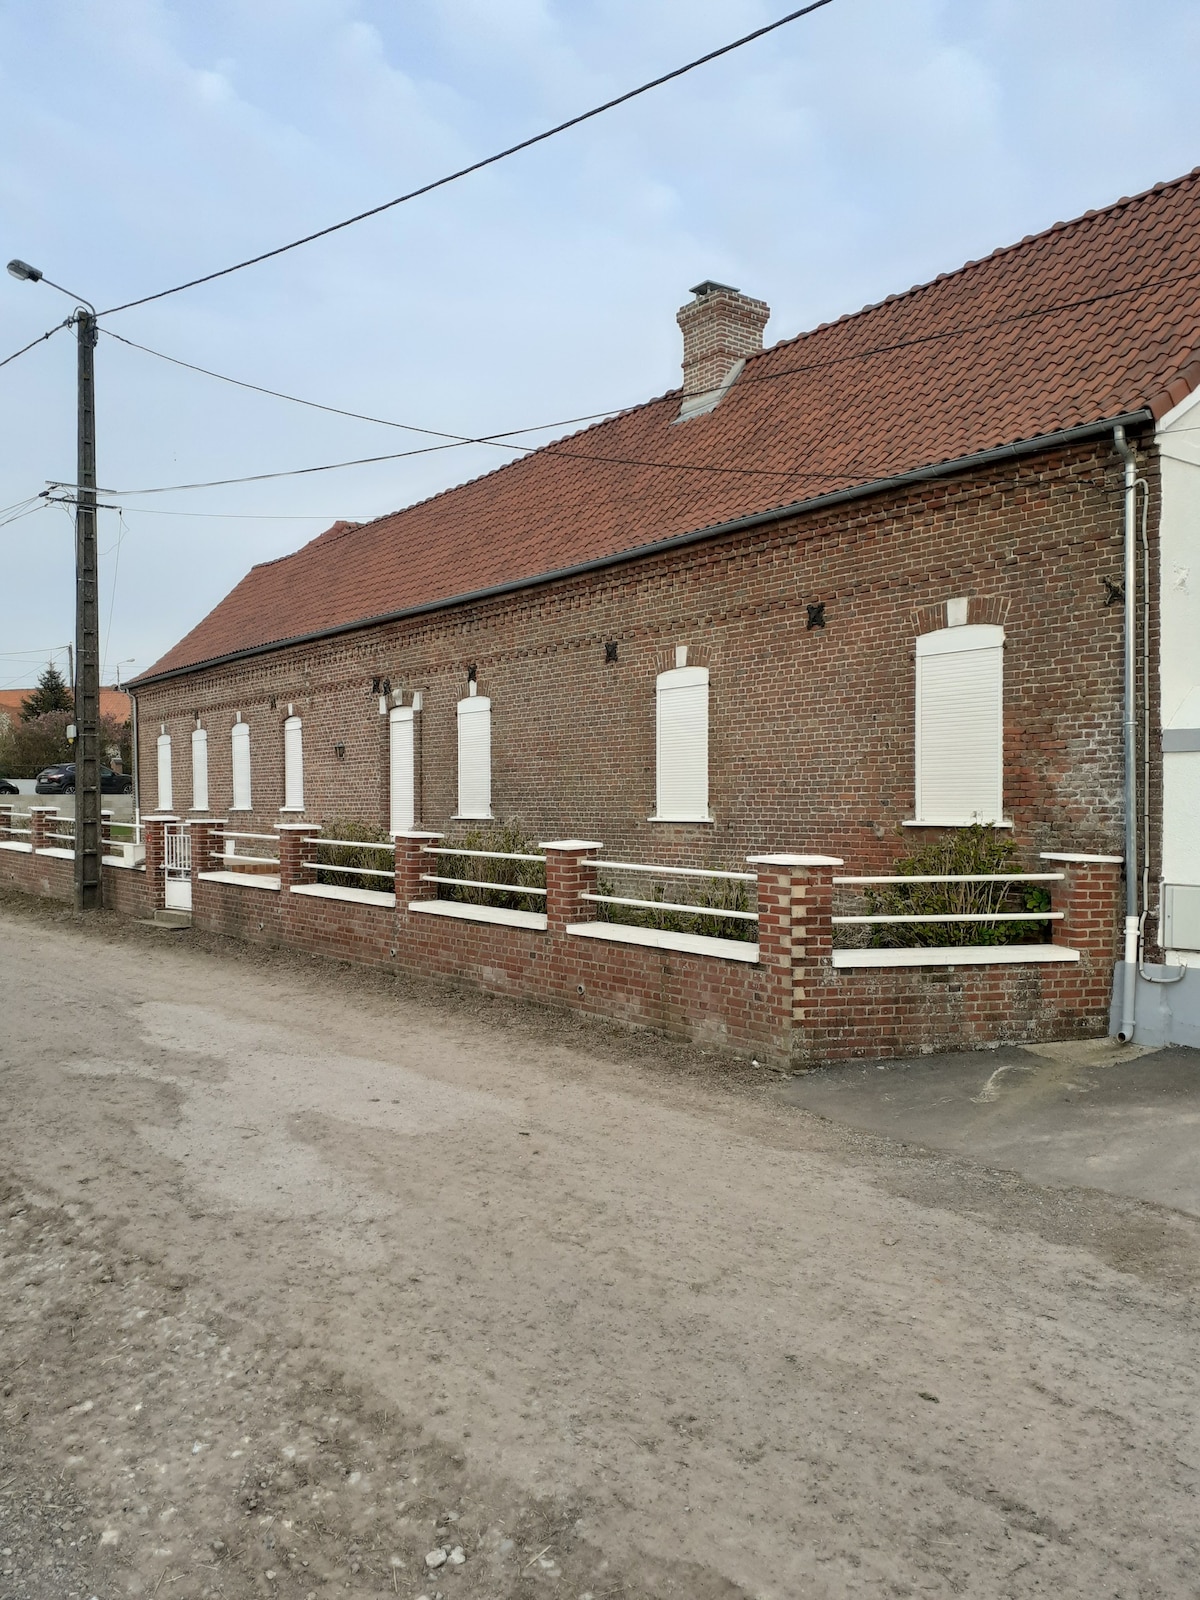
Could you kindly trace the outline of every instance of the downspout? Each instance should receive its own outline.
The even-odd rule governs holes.
[[[1140,534],[1142,561],[1142,593],[1141,616],[1142,642],[1142,839],[1141,904],[1138,928],[1138,973],[1145,982],[1166,986],[1182,981],[1189,970],[1181,965],[1175,973],[1159,974],[1151,972],[1145,963],[1146,931],[1150,901],[1149,873],[1151,845],[1151,713],[1150,604],[1151,582],[1148,531],[1150,487],[1146,478],[1138,478],[1137,485],[1142,495]],[[1160,936],[1162,891],[1160,882],[1159,900]]]
[[[138,702],[136,693],[130,692],[131,706],[131,743],[133,774],[134,843],[140,843],[141,838],[140,817],[140,769],[139,746]]]
[[[1137,588],[1136,573],[1136,517],[1137,473],[1135,453],[1128,443],[1123,425],[1114,427],[1114,444],[1124,463],[1124,657],[1123,706],[1124,837],[1126,905],[1124,929],[1124,959],[1120,1024],[1116,1037],[1123,1043],[1133,1042],[1135,1029],[1135,1003],[1138,957],[1138,843],[1135,621]]]

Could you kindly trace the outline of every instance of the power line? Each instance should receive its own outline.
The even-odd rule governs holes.
[[[734,51],[830,4],[832,0],[814,0],[809,4],[637,87],[522,141],[386,202],[273,249],[159,292],[110,308],[98,315],[111,315],[158,300],[231,274],[273,258],[380,214],[452,183],[556,136]]]
[[[537,453],[595,464],[743,477],[766,477],[791,480],[799,478],[823,480],[856,478],[870,470],[883,474],[893,471],[893,467],[876,469],[856,468],[849,471],[808,471],[795,468],[756,468],[685,462],[664,462],[567,450],[555,444],[537,448]],[[305,467],[200,482],[133,489],[100,488],[97,492],[120,498],[176,492],[185,492],[310,475],[365,465],[394,461],[457,448],[458,443],[447,443],[418,449]],[[75,489],[75,485],[53,482],[50,488]],[[534,453],[535,447],[518,447]],[[481,444],[486,440],[464,441]]]
[[[613,415],[623,408],[614,408],[604,411],[479,437],[475,437],[417,425],[399,422],[332,406],[232,377],[147,347],[107,329],[101,329],[103,333],[132,348],[174,365],[240,388],[327,413],[464,444],[493,444],[500,448],[513,449],[532,448],[503,442],[509,437],[522,433],[537,432],[599,420]]]
[[[27,504],[24,509],[12,513],[0,521],[0,529],[7,527],[44,508],[44,502],[39,499],[38,504]]]
[[[893,467],[836,472],[803,472],[793,469],[721,467],[707,464],[660,462],[571,451],[558,445],[536,446],[507,442],[517,434],[549,430],[606,418],[687,394],[681,390],[634,408],[625,407],[482,436],[469,436],[397,422],[326,405],[225,375],[159,352],[112,333],[120,342],[163,360],[223,382],[322,411],[445,439],[447,444],[305,468],[140,490],[102,490],[117,495],[181,492],[303,475],[401,459],[468,444],[491,444],[527,454],[544,450],[575,459],[622,466],[743,476],[804,477],[826,480],[854,478],[866,472],[882,476],[894,471]],[[1079,308],[1200,277],[1200,267],[1192,270],[1110,290],[902,339],[893,340],[840,355],[761,372],[742,373],[738,388],[853,362]]]
[[[0,367],[4,367],[47,340],[63,328],[69,326],[72,319],[68,318],[36,338],[26,345],[0,361]]]
[[[113,574],[108,615],[102,659],[106,659],[110,641],[118,578],[121,547],[125,534],[124,514],[119,509],[118,514],[119,522],[113,569]]]

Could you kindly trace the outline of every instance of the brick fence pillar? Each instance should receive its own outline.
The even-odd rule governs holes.
[[[595,920],[595,904],[582,898],[584,894],[596,892],[597,869],[595,857],[603,847],[601,842],[576,840],[559,840],[541,843],[540,847],[546,853],[546,900],[547,932],[562,933],[569,924]]]
[[[1052,870],[1064,871],[1064,883],[1054,886],[1051,897],[1053,910],[1064,912],[1063,921],[1049,924],[1052,941],[1081,951],[1078,972],[1082,1003],[1107,1007],[1110,996],[1114,964],[1120,958],[1123,928],[1123,857],[1064,852],[1042,852],[1041,859]]]
[[[165,832],[167,825],[176,823],[179,819],[173,815],[155,814],[143,818],[145,850],[145,869],[147,877],[147,906],[150,911],[165,908]]]
[[[34,852],[47,848],[47,835],[50,826],[58,817],[58,808],[53,806],[32,806],[30,810],[30,843]]]
[[[13,807],[9,804],[0,804],[0,840],[9,840],[15,837],[12,830]]]
[[[422,883],[422,874],[434,871],[435,858],[424,853],[423,847],[443,838],[442,833],[407,830],[393,835],[395,851],[395,892],[397,913],[404,913],[412,900],[437,898],[435,885]]]
[[[806,1051],[807,1040],[817,1019],[821,992],[830,980],[832,941],[832,877],[843,861],[829,856],[777,854],[746,858],[758,873],[759,963],[764,970],[766,986],[767,1039],[775,1054],[786,1060]]]
[[[225,820],[212,818],[192,818],[189,827],[191,842],[191,879],[195,901],[195,887],[200,874],[221,870],[223,860]]]
[[[317,823],[296,822],[292,823],[278,823],[274,825],[279,834],[280,883],[281,893],[287,894],[294,885],[315,883],[316,879],[316,869],[305,864],[305,857],[312,859],[311,841],[321,833],[321,825]]]

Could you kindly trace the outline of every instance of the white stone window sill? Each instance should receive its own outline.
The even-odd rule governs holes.
[[[1075,963],[1081,959],[1079,951],[1063,946],[1047,945],[1013,945],[1009,946],[941,947],[836,950],[831,954],[834,969],[873,968],[981,966],[985,965]]]
[[[281,814],[287,814],[302,815],[305,809],[305,806],[283,806],[279,808]]]
[[[248,814],[253,812],[254,806],[229,806],[229,813],[244,813]]]
[[[712,825],[716,822],[712,815],[684,817],[677,817],[653,815],[646,819],[651,823],[675,824],[684,825]]]
[[[143,866],[143,862],[124,856],[116,856],[106,855],[101,857],[103,865],[120,869],[134,870]]]
[[[292,885],[291,893],[299,895],[390,908],[394,908],[396,902],[394,893],[333,885],[315,884]]]
[[[545,931],[547,926],[546,914],[499,907],[474,905],[463,902],[435,900],[409,902],[408,908],[410,912],[517,927],[537,931]]]
[[[230,884],[243,887],[279,892],[281,888],[280,876],[274,875],[228,871],[200,872],[197,877],[202,881]]]
[[[571,935],[613,942],[621,942],[754,964],[760,959],[758,943],[597,921],[570,925],[565,930]]]
[[[454,813],[451,820],[478,821],[491,821],[495,820],[494,814],[490,813],[484,814],[474,814]]]
[[[933,827],[946,828],[964,828],[976,826],[984,826],[999,829],[1012,829],[1014,825],[1011,818],[1004,818],[994,822],[982,822],[978,817],[966,818],[905,819],[900,826],[907,828]]]
[[[75,853],[73,849],[68,849],[60,847],[46,847],[40,849],[36,852],[38,855],[62,859],[74,860]]]
[[[21,853],[32,853],[32,845],[26,842],[10,840],[0,840],[0,849]]]

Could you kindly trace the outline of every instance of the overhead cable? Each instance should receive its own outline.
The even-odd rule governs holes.
[[[63,321],[0,361],[0,367],[4,367],[30,351],[50,338],[61,329],[70,325],[72,319],[68,318]]]
[[[132,348],[174,365],[240,388],[326,413],[447,440],[462,444],[490,444],[509,449],[537,448],[506,444],[504,440],[518,434],[544,431],[602,419],[616,414],[618,407],[609,410],[483,436],[472,436],[386,419],[325,404],[229,376],[153,349],[107,329],[100,329],[104,334]]]
[[[556,136],[734,51],[830,4],[833,0],[813,0],[809,4],[622,94],[513,145],[376,206],[287,243],[223,268],[150,295],[129,301],[99,313],[101,317],[131,309],[207,283],[276,257],[373,217],[452,183]]]

